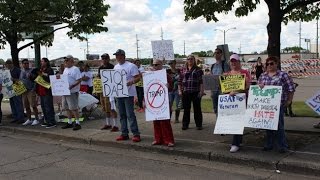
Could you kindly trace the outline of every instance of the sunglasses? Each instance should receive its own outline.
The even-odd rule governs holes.
[[[160,65],[161,64],[153,64],[151,65],[156,67]]]
[[[266,67],[267,66],[271,65],[272,66],[276,64],[273,62],[269,62],[271,63],[266,63]]]

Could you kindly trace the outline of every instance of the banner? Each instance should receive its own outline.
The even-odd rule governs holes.
[[[103,92],[103,96],[108,97],[128,97],[128,91],[126,75],[126,71],[123,69],[101,69],[100,72],[102,84]]]
[[[219,95],[218,106],[218,115],[217,120],[215,125],[214,134],[243,134],[244,128],[244,124],[246,108],[246,94],[244,93],[239,93],[234,96],[226,95]]]
[[[162,120],[166,120],[170,119],[170,111],[168,93],[168,89],[166,85],[167,83],[167,77],[166,70],[161,70],[157,71],[148,71],[144,73],[143,73],[144,95],[145,102],[146,106],[145,113],[146,117],[146,121]]]
[[[45,81],[42,76],[38,75],[40,76],[37,76],[37,77],[34,81],[38,84],[48,89],[51,87],[49,82]]]
[[[308,106],[318,114],[320,115],[320,91],[317,92],[317,93],[305,102]]]
[[[203,75],[202,78],[203,78],[203,82],[204,90],[211,90],[216,91],[220,89],[219,76],[220,75]]]
[[[262,129],[277,130],[278,128],[279,115],[280,111],[282,91],[282,86],[266,86],[262,89],[257,85],[251,85],[250,87],[246,113],[246,122],[245,127],[248,127]]]
[[[160,60],[174,60],[174,57],[173,44],[172,40],[161,40],[157,41],[151,41],[153,56],[153,60],[159,59]]]
[[[49,75],[50,81],[52,93],[53,96],[57,96],[70,95],[70,92],[68,79],[67,75],[60,75],[60,79],[57,79],[56,75]]]
[[[11,79],[11,75],[9,70],[0,70],[0,75],[2,78],[2,93],[3,93],[5,97],[11,98],[11,97],[15,96],[15,93],[12,86],[13,85],[13,81]]]
[[[97,78],[94,78],[93,81],[93,93],[96,93],[94,94],[98,93],[102,93],[103,92],[102,87],[102,83],[101,79]]]
[[[245,90],[245,75],[241,74],[237,74],[239,75],[221,75],[220,78],[220,84],[222,93],[227,93],[233,91],[241,90]]]
[[[17,96],[21,95],[22,94],[28,90],[26,88],[23,83],[24,82],[18,81],[14,83],[13,84],[12,86],[14,91]]]

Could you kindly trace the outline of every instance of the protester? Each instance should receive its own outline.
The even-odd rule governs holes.
[[[112,125],[111,132],[118,132],[119,130],[118,123],[119,119],[118,118],[118,114],[117,112],[115,98],[113,97],[108,98],[110,99],[110,107],[111,111],[110,114],[113,124],[112,123],[111,127]]]
[[[211,74],[209,69],[205,69],[204,74],[205,75],[210,75]]]
[[[173,147],[174,145],[174,140],[170,119],[166,119],[168,120],[155,120],[153,121],[154,131],[154,140],[152,143],[152,145],[165,145],[169,147]],[[163,70],[163,65],[161,60],[154,60],[152,65],[153,67],[153,71]],[[172,92],[173,87],[172,80],[171,76],[168,73],[167,75],[168,91],[171,92]]]
[[[87,93],[92,94],[93,86],[92,79],[93,81],[93,75],[91,71],[89,71],[89,66],[90,65],[86,64],[82,66],[80,70],[81,70],[81,75],[82,79],[80,87],[80,91],[82,91]]]
[[[35,85],[34,80],[35,78],[31,72],[33,69],[29,67],[29,63],[28,59],[23,59],[22,62],[22,67],[23,67],[20,74],[20,78],[19,78],[22,82],[27,90],[27,91],[22,94],[23,104],[26,111],[27,117],[28,119],[22,124],[25,126],[30,125],[34,126],[38,124],[39,124],[38,112],[37,105],[37,98],[35,90]],[[31,115],[31,107],[35,118],[34,120],[32,120]]]
[[[258,80],[261,74],[265,71],[265,67],[263,65],[262,61],[260,57],[258,57],[257,60],[256,64],[254,68],[255,68],[255,73],[257,81]]]
[[[37,83],[36,84],[36,92],[40,98],[40,102],[42,111],[44,116],[44,120],[41,125],[42,126],[47,128],[51,128],[56,127],[55,115],[53,102],[53,98],[51,88],[47,88]],[[40,76],[48,83],[50,83],[50,79],[49,77],[50,75],[54,75],[54,70],[50,67],[50,63],[48,59],[46,58],[42,58],[41,61],[41,65],[40,69],[34,69],[35,73]]]
[[[171,60],[173,61],[169,61],[170,68],[169,73],[168,73],[172,80],[172,84],[173,88],[171,92],[169,92],[169,96],[170,110],[170,117],[171,117],[173,106],[174,100],[176,104],[175,115],[175,123],[179,123],[180,108],[179,107],[180,98],[178,90],[178,81],[180,77],[180,69],[177,69],[176,66],[176,60]]]
[[[278,130],[274,131],[275,130],[266,130],[267,136],[265,145],[263,150],[268,151],[273,149],[274,140],[276,140],[278,144],[280,154],[281,153],[285,153],[288,149],[288,145],[286,139],[284,127],[284,109],[292,102],[293,96],[295,89],[294,84],[292,79],[286,72],[282,71],[277,68],[280,62],[279,58],[274,56],[266,58],[266,72],[259,77],[258,84],[262,90],[266,86],[270,85],[277,86],[282,86],[282,92],[280,112],[279,115]]]
[[[248,92],[251,82],[251,76],[249,72],[248,71],[241,68],[240,56],[238,54],[234,54],[230,56],[230,68],[231,70],[223,74],[224,75],[234,75],[241,74],[245,75],[245,90],[234,91],[227,93],[231,96],[233,96],[237,94],[238,93],[246,93],[247,98]],[[233,139],[231,147],[230,152],[233,153],[238,151],[242,142],[242,135],[233,135]]]
[[[63,74],[64,75],[68,77],[69,88],[70,90],[70,95],[66,95],[62,96],[62,101],[63,109],[67,111],[68,121],[66,125],[62,127],[62,129],[73,128],[73,130],[80,130],[81,128],[80,122],[79,119],[78,103],[79,99],[79,95],[81,79],[81,74],[79,68],[78,69],[75,65],[74,67],[74,61],[73,56],[69,55],[65,57],[65,68]],[[72,114],[75,118],[75,123],[73,126],[72,118]],[[59,74],[58,76],[57,74],[57,78],[60,78]]]
[[[179,80],[179,95],[182,96],[183,107],[184,111],[182,125],[182,130],[187,130],[189,127],[190,120],[190,116],[191,102],[193,103],[194,115],[194,119],[196,124],[197,130],[202,130],[202,122],[203,120],[201,108],[201,97],[206,94],[204,94],[203,82],[202,78],[203,72],[196,64],[194,55],[189,55],[187,58],[186,68],[182,69],[181,76]]]
[[[110,102],[109,97],[104,97],[102,93],[97,94],[99,95],[100,99],[100,103],[103,109],[106,114],[106,116],[105,123],[101,129],[101,130],[105,130],[110,129],[112,128],[111,123],[111,113]],[[102,64],[98,69],[98,76],[100,79],[100,70],[105,69],[113,69],[114,67],[114,65],[110,63],[110,58],[109,54],[105,53],[101,55],[102,63]]]
[[[53,99],[54,104],[57,104],[58,108],[59,115],[62,114],[62,96],[54,96]],[[55,73],[58,74],[63,74],[64,68],[64,64],[61,64],[57,72]]]
[[[126,75],[128,90],[129,97],[122,97],[116,98],[118,104],[118,108],[120,116],[121,130],[121,135],[116,139],[117,141],[128,140],[129,138],[129,133],[128,128],[127,121],[129,121],[130,127],[130,129],[133,134],[132,142],[140,142],[141,140],[136,117],[134,111],[134,96],[136,96],[136,89],[134,84],[137,83],[140,79],[139,71],[136,65],[126,61],[125,58],[125,51],[121,49],[119,49],[112,55],[115,55],[118,62],[117,66],[116,64],[114,68],[115,69],[122,69],[126,71]]]
[[[10,98],[10,104],[12,112],[13,119],[15,119],[10,123],[16,123],[21,124],[25,122],[24,119],[24,115],[22,97],[21,95],[17,95]],[[6,62],[6,66],[10,71],[11,77],[11,81],[12,79],[13,83],[17,83],[19,80],[20,75],[21,71],[20,69],[14,66],[11,60],[7,60]]]
[[[135,59],[135,64],[138,68],[140,75],[140,79],[136,84],[136,89],[138,102],[139,110],[138,108],[137,112],[144,112],[143,100],[144,98],[144,91],[143,87],[142,72],[143,74],[145,70],[144,69],[141,65],[141,62],[138,58],[136,61]]]

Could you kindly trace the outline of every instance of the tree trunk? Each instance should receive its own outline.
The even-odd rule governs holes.
[[[281,43],[280,45],[281,37],[280,38],[281,30],[281,26],[282,18],[280,6],[280,0],[265,0],[266,4],[267,3],[269,11],[269,22],[267,26],[268,38],[268,45],[267,49],[268,53],[268,56],[276,56],[280,59],[281,59],[280,55]],[[280,64],[282,63],[279,63],[279,68],[281,68]]]
[[[13,65],[19,68],[20,68],[19,59],[19,54],[18,45],[17,41],[11,41],[9,42],[11,50],[11,54]]]

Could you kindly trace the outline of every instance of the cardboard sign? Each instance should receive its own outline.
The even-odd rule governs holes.
[[[219,75],[203,75],[202,78],[203,78],[203,82],[204,90],[209,90],[216,91],[220,89]]]
[[[0,70],[0,75],[2,79],[2,92],[6,97],[10,98],[16,95],[15,94],[15,93],[12,86],[13,85],[13,81],[11,79],[11,75],[9,70]]]
[[[308,106],[318,114],[320,115],[320,91],[318,92],[313,96],[305,102]]]
[[[172,40],[161,40],[159,41],[153,41],[151,42],[153,55],[153,60],[159,59],[160,60],[174,60],[174,57],[173,44]]]
[[[102,87],[102,83],[101,79],[97,78],[94,78],[93,81],[93,93],[102,93],[103,91]]]
[[[112,97],[128,97],[128,91],[126,75],[126,71],[123,69],[101,69],[100,72],[102,84],[103,92],[103,96]]]
[[[166,85],[167,83],[167,77],[166,70],[160,70],[158,71],[150,71],[143,73],[144,95],[145,102],[146,106],[145,113],[146,117],[146,121],[162,120],[166,120],[170,119],[170,109],[169,104],[168,89]]]
[[[227,93],[232,91],[243,90],[245,89],[245,75],[241,74],[237,75],[221,75],[220,78],[220,84],[222,93]]]
[[[219,95],[218,106],[218,116],[217,121],[215,125],[214,134],[243,134],[244,128],[244,123],[246,108],[246,97],[245,93],[239,93],[234,96],[226,95]]]
[[[18,81],[15,83],[14,82],[12,86],[14,91],[16,95],[17,96],[18,96],[22,94],[28,90],[26,88],[23,83],[24,82]]]
[[[246,113],[246,123],[245,127],[248,127],[261,129],[278,130],[278,124],[280,111],[282,91],[282,86],[266,86],[262,89],[257,85],[251,85],[250,87]]]
[[[34,81],[38,84],[48,89],[51,87],[49,82],[45,81],[42,76],[37,76],[37,77]]]
[[[49,75],[50,81],[52,93],[53,96],[57,96],[70,95],[70,92],[68,79],[67,75],[60,75],[60,79],[58,79],[57,80],[56,75]]]

